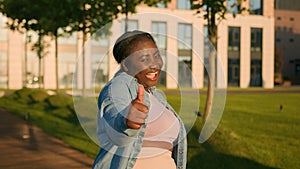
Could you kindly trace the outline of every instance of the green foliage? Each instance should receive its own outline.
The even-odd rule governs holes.
[[[32,94],[31,92],[29,96],[32,101],[35,102],[44,102],[45,100],[48,96],[48,94],[44,91],[40,90],[36,90],[32,92]]]
[[[58,95],[53,95],[48,98],[47,97],[47,102],[48,102],[51,108],[67,108],[71,103],[72,105],[72,98],[69,98],[71,97],[63,94],[56,94]]]
[[[261,93],[264,89],[254,90],[258,94],[251,94],[251,92],[241,92],[242,94],[228,94],[225,108],[222,119],[218,127],[211,137],[203,144],[198,144],[198,139],[201,129],[201,118],[197,119],[194,126],[188,134],[188,169],[204,169],[208,168],[217,169],[228,169],[226,168],[238,169],[242,168],[247,169],[297,168],[300,164],[299,160],[300,158],[299,152],[300,142],[300,123],[298,102],[300,98],[300,94],[289,94],[281,93],[277,89],[267,90],[275,92],[270,94]],[[180,97],[175,95],[168,95],[169,102],[175,107],[180,103]],[[283,104],[283,112],[278,108]],[[205,96],[201,96],[201,100],[205,100]],[[201,105],[203,108],[204,101]]]
[[[92,34],[96,32],[106,25],[108,23],[112,22],[112,20],[116,18],[118,13],[120,13],[119,6],[122,2],[123,1],[117,0],[97,0],[93,1],[87,0],[76,0],[71,2],[73,3],[72,7],[73,7],[72,11],[71,24],[69,25],[71,29],[69,32],[79,31],[85,33],[83,34],[88,34],[88,33]],[[106,29],[105,33],[108,33]]]
[[[277,89],[268,90],[265,94],[263,89],[256,90],[252,94],[248,89],[236,94],[227,94],[227,102],[222,119],[217,129],[209,140],[202,144],[197,143],[200,132],[202,119],[198,117],[194,126],[188,134],[188,169],[204,169],[208,168],[217,169],[225,169],[229,168],[236,169],[254,169],[289,168],[297,168],[300,164],[300,157],[299,153],[300,141],[300,130],[299,103],[300,95],[297,93],[281,93]],[[74,147],[94,158],[98,152],[99,148],[85,133],[79,124],[75,115],[65,107],[57,108],[49,107],[47,101],[28,104],[25,104],[15,100],[14,96],[22,97],[31,95],[30,89],[23,89],[8,96],[3,96],[0,100],[0,107],[4,108],[11,112],[19,115],[23,118],[26,112],[30,112],[31,122],[40,127],[48,133],[64,141]],[[167,97],[171,105],[178,109],[181,100],[180,95],[173,94]],[[80,107],[92,105],[95,98],[91,98],[91,102],[81,102]],[[278,109],[280,105],[283,105],[283,110]],[[201,100],[205,100],[205,96],[201,96]],[[63,95],[69,98],[70,101],[72,97]],[[202,108],[204,103],[200,102]],[[290,89],[284,89],[285,92]],[[24,93],[24,96],[19,95]]]
[[[17,101],[23,103],[30,103],[32,102],[32,98],[31,100],[30,96],[34,91],[33,89],[25,88],[18,90],[13,93],[10,97],[14,98]]]

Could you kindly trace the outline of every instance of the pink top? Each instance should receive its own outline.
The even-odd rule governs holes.
[[[164,141],[173,144],[173,141],[175,141],[179,133],[180,126],[178,120],[172,111],[169,110],[163,105],[151,94],[149,94],[150,102],[150,107],[148,115],[148,119],[147,126],[145,132],[144,140],[155,141]]]

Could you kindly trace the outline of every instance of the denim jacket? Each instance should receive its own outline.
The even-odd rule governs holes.
[[[135,163],[142,146],[142,141],[144,136],[147,123],[147,118],[144,125],[139,129],[131,129],[126,126],[126,116],[132,100],[136,99],[139,84],[135,78],[124,72],[120,72],[101,90],[98,102],[98,108],[99,108],[97,121],[98,125],[97,134],[100,144],[100,150],[93,164],[93,169],[132,169]],[[183,123],[179,117],[161,94],[155,90],[155,86],[149,89],[155,97],[168,109],[174,112],[180,123],[180,130],[178,138],[173,143],[174,147],[172,153],[172,157],[175,161],[177,169],[186,169],[186,163],[187,147],[186,132]],[[144,104],[149,107],[150,104],[149,95],[145,94],[144,97]]]

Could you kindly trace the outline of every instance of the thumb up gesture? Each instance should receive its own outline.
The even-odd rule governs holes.
[[[126,123],[129,128],[134,129],[139,129],[145,122],[145,120],[147,116],[148,111],[148,107],[145,105],[144,104],[144,88],[143,86],[139,86],[138,89],[137,98],[135,99],[131,102],[131,106],[128,113]]]

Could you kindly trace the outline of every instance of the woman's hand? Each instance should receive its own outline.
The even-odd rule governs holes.
[[[137,98],[131,102],[131,106],[128,113],[126,123],[129,128],[134,129],[139,129],[145,122],[148,112],[148,108],[145,104],[144,106],[144,88],[143,86],[139,86],[138,89]]]

